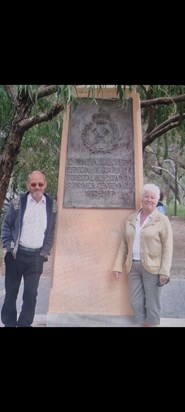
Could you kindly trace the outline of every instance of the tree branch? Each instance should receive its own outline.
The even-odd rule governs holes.
[[[152,166],[152,168],[160,169],[166,172],[175,180],[176,178],[175,177],[171,172],[164,168],[156,166]],[[177,182],[179,185],[183,190],[184,191],[185,191],[185,187],[180,183],[178,179],[177,178]]]
[[[56,104],[56,105],[52,107],[49,111],[43,114],[38,115],[30,118],[25,119],[19,122],[19,128],[22,130],[20,131],[25,131],[29,129],[35,125],[41,123],[45,122],[50,121],[55,117],[64,109],[64,105],[62,104]]]
[[[150,144],[158,137],[172,129],[179,126],[185,118],[185,113],[181,114],[183,115],[177,115],[171,118],[160,124],[160,125],[153,129],[153,131],[147,134],[147,132],[144,136],[143,143],[143,148]]]
[[[12,103],[16,108],[17,104],[17,96],[16,98],[17,94],[16,91],[15,91],[13,86],[11,85],[4,85],[6,92],[8,96],[12,101]]]
[[[158,131],[155,133],[153,132],[148,135],[150,136],[146,136],[144,140],[143,141],[143,148],[144,148],[148,145],[152,143],[155,139],[163,134],[168,132],[170,130],[178,126],[178,122],[175,122],[171,124]]]
[[[59,86],[57,85],[41,85],[38,90],[37,92],[33,92],[32,95],[32,100],[35,101],[37,96],[37,98],[42,98],[46,96],[48,96],[56,92]]]
[[[169,105],[173,103],[176,103],[185,101],[185,94],[182,94],[182,95],[171,97],[164,97],[156,98],[148,100],[142,100],[141,103],[141,108],[148,107],[152,105],[153,106],[159,105],[161,104],[165,105]]]

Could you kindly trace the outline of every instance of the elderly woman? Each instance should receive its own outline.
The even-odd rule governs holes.
[[[125,263],[128,276],[128,280],[130,300],[134,313],[136,322],[142,326],[158,326],[160,323],[160,308],[161,286],[169,282],[170,276],[170,270],[172,261],[173,245],[172,228],[167,216],[161,214],[156,208],[160,195],[160,188],[154,184],[144,184],[141,198],[142,208],[130,216],[127,221],[123,236],[113,270],[114,275],[116,280],[119,280],[122,270],[122,265]]]

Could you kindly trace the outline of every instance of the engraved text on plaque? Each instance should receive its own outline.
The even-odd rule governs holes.
[[[97,104],[84,98],[81,98],[75,110],[70,112],[68,136],[68,143],[65,175],[64,192],[64,201],[63,206],[66,208],[135,208],[135,187],[134,164],[133,125],[133,116],[132,99],[129,98],[125,106],[115,98],[115,100],[97,99]]]

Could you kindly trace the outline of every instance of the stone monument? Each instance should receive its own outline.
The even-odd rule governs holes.
[[[68,106],[64,118],[62,136],[57,204],[58,208],[55,242],[53,253],[53,269],[52,280],[47,318],[47,326],[111,326],[111,321],[121,326],[132,326],[133,315],[128,296],[128,279],[125,270],[119,282],[114,279],[112,272],[115,258],[121,239],[123,227],[129,215],[140,206],[140,195],[143,182],[143,173],[141,127],[140,104],[139,95],[134,91],[126,93],[125,104],[119,100],[114,88],[106,88],[96,92],[95,101],[89,99],[87,91],[83,88],[77,88],[77,107]]]

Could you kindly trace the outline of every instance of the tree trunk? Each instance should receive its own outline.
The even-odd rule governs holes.
[[[7,192],[11,176],[20,148],[23,135],[23,131],[22,133],[17,126],[13,126],[11,130],[1,151],[0,162],[0,212],[2,209]]]

